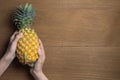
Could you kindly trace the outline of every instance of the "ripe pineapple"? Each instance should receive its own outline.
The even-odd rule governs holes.
[[[13,21],[15,25],[22,34],[23,35],[22,38],[20,38],[17,44],[17,50],[16,50],[18,54],[17,57],[20,63],[21,62],[23,64],[28,64],[29,66],[33,66],[35,62],[38,58],[38,56],[37,52],[40,46],[38,37],[35,31],[33,31],[35,30],[31,28],[32,23],[34,19],[35,13],[34,8],[33,10],[32,5],[27,3],[28,4],[26,4],[23,6],[20,5],[17,9],[13,17]]]

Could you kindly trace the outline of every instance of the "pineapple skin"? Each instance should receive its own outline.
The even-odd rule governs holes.
[[[20,30],[23,36],[21,37],[23,38],[20,38],[17,44],[17,50],[16,50],[18,55],[17,56],[18,59],[20,63],[24,64],[28,64],[29,65],[34,63],[38,58],[39,57],[37,52],[38,52],[39,47],[40,49],[39,39],[35,31],[33,30],[35,29],[28,28],[24,28]]]

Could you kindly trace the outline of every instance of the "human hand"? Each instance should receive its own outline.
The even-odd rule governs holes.
[[[17,32],[15,32],[12,36],[9,43],[7,50],[5,54],[0,60],[0,76],[3,74],[10,64],[15,57],[15,53],[18,40],[22,37],[22,34]]]
[[[16,49],[18,40],[22,37],[22,33],[15,31],[17,32],[13,32],[15,33],[11,36],[10,40],[6,53],[6,54],[10,55],[8,57],[13,59],[15,56]]]
[[[30,71],[33,75],[33,73],[37,73],[42,72],[42,68],[45,60],[45,53],[43,45],[41,40],[39,38],[40,47],[38,51],[38,53],[39,57],[35,64],[33,68],[30,69]]]
[[[30,69],[30,73],[32,74],[35,79],[36,80],[49,80],[47,78],[42,71],[42,69],[45,59],[45,53],[42,41],[39,39],[40,47],[40,49],[38,51],[39,58],[38,59],[36,62],[34,67]]]

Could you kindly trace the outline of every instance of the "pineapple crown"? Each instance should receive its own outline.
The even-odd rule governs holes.
[[[32,6],[32,4],[30,4],[26,3],[24,6],[20,5],[15,12],[13,16],[13,21],[15,25],[18,29],[27,28],[25,27],[30,27],[31,26],[35,16],[35,11]]]

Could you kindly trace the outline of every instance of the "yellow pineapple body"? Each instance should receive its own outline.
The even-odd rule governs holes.
[[[21,32],[23,36],[21,36],[23,37],[19,39],[17,46],[17,51],[18,55],[17,56],[20,62],[24,64],[34,63],[38,58],[38,53],[37,52],[40,46],[39,44],[39,40],[37,35],[33,29],[29,28],[24,28],[20,30],[22,31]]]

